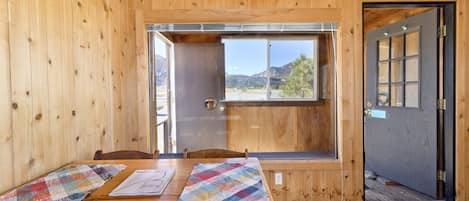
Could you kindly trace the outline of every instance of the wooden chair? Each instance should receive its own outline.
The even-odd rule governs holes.
[[[102,150],[97,150],[99,151],[96,151],[94,156],[94,160],[116,160],[137,159],[158,159],[159,157],[159,151],[157,150],[152,154],[153,153],[148,153],[137,151],[132,151],[128,150],[103,153]]]
[[[245,152],[238,152],[229,150],[219,149],[209,149],[196,151],[190,152],[186,149],[184,149],[184,157],[185,159],[194,158],[234,158],[241,157],[248,158],[248,149],[245,149]]]

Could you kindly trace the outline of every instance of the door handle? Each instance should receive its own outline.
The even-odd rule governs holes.
[[[367,101],[367,103],[364,109],[364,116],[371,116],[371,111],[373,106],[371,102],[369,101]]]
[[[209,97],[204,100],[204,105],[207,110],[214,110],[217,106],[217,100],[213,97]]]
[[[364,109],[364,116],[371,116],[371,109]]]

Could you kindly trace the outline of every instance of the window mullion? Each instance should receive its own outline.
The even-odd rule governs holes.
[[[267,92],[266,97],[269,101],[271,98],[271,86],[270,79],[271,75],[270,68],[270,60],[271,56],[270,52],[271,46],[270,39],[267,39],[267,58],[266,78],[267,78],[266,85]]]

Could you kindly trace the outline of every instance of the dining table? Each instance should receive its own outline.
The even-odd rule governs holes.
[[[251,163],[256,164],[262,177],[262,182],[266,192],[270,200],[273,200],[265,176],[262,171],[259,159],[250,157],[251,158],[220,158],[198,159],[158,159],[154,160],[150,159],[138,160],[94,160],[76,161],[69,165],[85,165],[106,164],[122,164],[127,166],[123,171],[116,175],[96,190],[87,196],[84,200],[131,200],[166,201],[177,201],[183,191],[194,166],[195,164],[216,163]],[[146,169],[155,169],[158,168],[175,168],[175,173],[172,179],[162,194],[158,196],[109,196],[110,192],[114,189],[133,173],[135,170]]]

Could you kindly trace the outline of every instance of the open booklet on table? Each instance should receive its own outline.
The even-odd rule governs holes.
[[[128,178],[112,191],[109,195],[112,196],[150,196],[161,195],[166,187],[168,185],[175,173],[175,168],[160,168],[158,169],[147,169],[137,170],[131,174]]]

